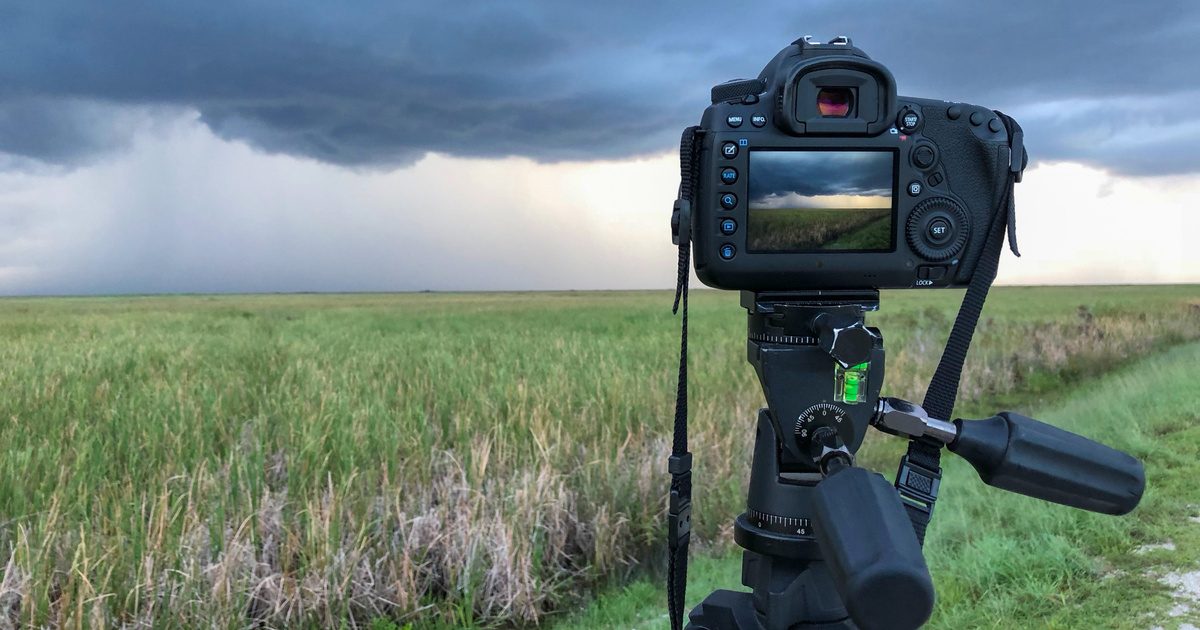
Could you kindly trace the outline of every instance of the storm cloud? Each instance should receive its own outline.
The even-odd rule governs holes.
[[[750,158],[749,189],[751,207],[772,205],[766,200],[791,197],[860,196],[886,198],[890,206],[892,195],[894,152],[888,151],[753,151]]]
[[[190,113],[219,136],[262,149],[342,165],[381,168],[409,165],[430,152],[467,157],[523,156],[542,162],[620,158],[669,151],[682,127],[697,121],[713,83],[754,75],[777,50],[800,35],[850,34],[858,45],[891,68],[903,94],[980,103],[1012,113],[1024,124],[1034,159],[1083,162],[1126,174],[1186,173],[1200,171],[1200,127],[1188,113],[1200,90],[1200,4],[1184,2],[1007,3],[1001,8],[962,2],[905,3],[781,2],[750,5],[712,2],[540,2],[388,3],[268,2],[152,3],[118,0],[104,3],[9,3],[0,9],[0,149],[0,166],[35,162],[75,166],[126,146],[139,128]]]

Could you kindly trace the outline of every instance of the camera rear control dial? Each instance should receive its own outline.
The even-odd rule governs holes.
[[[906,227],[907,240],[912,249],[923,259],[936,262],[950,259],[959,254],[969,238],[970,229],[968,213],[956,202],[946,197],[933,197],[918,203],[910,214]]]

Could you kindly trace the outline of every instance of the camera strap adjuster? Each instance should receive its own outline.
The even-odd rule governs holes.
[[[935,471],[912,461],[907,454],[901,460],[897,475],[896,486],[903,499],[905,504],[920,510],[927,514],[931,514],[936,501],[942,476],[940,468]]]
[[[668,539],[669,547],[673,550],[677,549],[684,540],[690,533],[692,512],[691,503],[691,467],[692,457],[691,453],[685,453],[681,455],[673,455],[669,457],[669,470],[672,478],[669,501],[668,518]]]

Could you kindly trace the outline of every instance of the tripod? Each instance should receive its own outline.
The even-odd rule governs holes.
[[[972,463],[987,484],[1034,497],[1107,514],[1123,514],[1136,507],[1145,485],[1141,462],[1123,453],[1018,414],[1002,413],[986,420],[949,422],[929,417],[920,407],[900,400],[879,397],[884,373],[884,347],[879,330],[865,326],[865,313],[879,309],[878,291],[812,291],[780,293],[742,293],[742,304],[748,311],[748,361],[754,366],[768,404],[759,413],[746,511],[735,519],[735,540],[743,549],[742,582],[751,592],[720,590],[711,593],[690,613],[688,629],[831,630],[916,628],[928,619],[934,602],[933,585],[911,522],[895,489],[879,475],[852,465],[869,425],[891,434],[939,441]]]

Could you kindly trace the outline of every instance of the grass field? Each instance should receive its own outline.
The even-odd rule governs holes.
[[[1078,389],[1058,403],[1037,411],[1039,418],[1131,452],[1146,463],[1147,491],[1138,510],[1123,518],[1091,514],[986,487],[967,463],[947,454],[945,481],[925,550],[939,596],[930,629],[997,628],[1150,628],[1200,622],[1200,602],[1196,593],[1176,593],[1185,576],[1200,580],[1200,494],[1194,486],[1200,472],[1200,387],[1195,382],[1194,367],[1200,363],[1200,343],[1192,343],[1137,362]],[[608,627],[645,630],[668,628],[660,579],[644,579],[604,594],[584,612],[556,625],[556,630]],[[740,589],[740,554],[730,551],[696,557],[687,595],[690,608],[715,588]]]
[[[803,250],[826,249],[869,250],[889,249],[891,245],[891,206],[882,208],[840,208],[834,209],[792,208],[752,210],[747,233],[747,248],[753,251],[774,250]]]
[[[619,293],[0,299],[0,444],[0,553],[7,554],[0,590],[0,617],[32,625],[244,626],[248,624],[330,626],[413,622],[415,626],[530,625],[653,568],[658,558],[678,335],[668,293]],[[1200,287],[998,288],[990,302],[965,374],[960,414],[1064,402],[1078,382],[1200,336]],[[696,537],[718,553],[728,538],[727,521],[742,505],[754,412],[763,399],[744,356],[744,316],[733,293],[697,292],[693,300],[692,417],[698,478]],[[934,366],[961,292],[888,292],[872,323],[883,328],[888,345],[887,394],[918,398]],[[894,467],[892,444],[877,439],[864,446],[862,462]],[[950,517],[936,531],[957,532]]]

